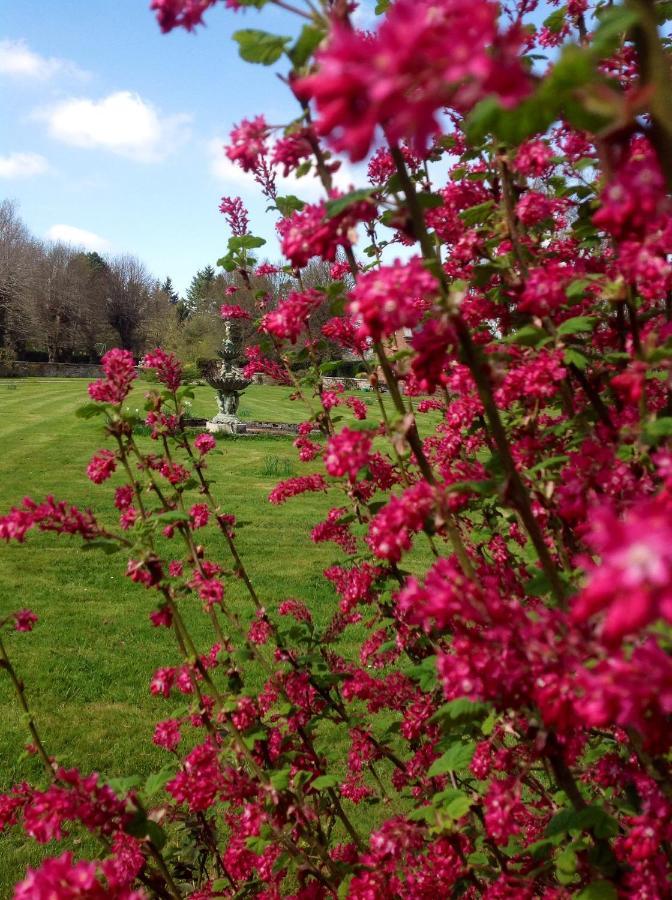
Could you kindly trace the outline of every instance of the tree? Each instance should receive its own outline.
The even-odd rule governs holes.
[[[215,270],[210,264],[196,272],[187,290],[186,303],[186,307],[190,314],[194,312],[200,301],[206,297],[211,286],[215,278]]]
[[[122,255],[111,260],[109,264],[110,276],[106,301],[107,321],[118,334],[121,347],[137,353],[140,348],[141,327],[148,309],[152,284],[151,279],[145,267],[137,258],[130,255]]]
[[[168,275],[165,280],[161,286],[161,289],[168,298],[170,302],[174,304],[178,304],[180,300],[179,294],[174,288],[172,280]]]

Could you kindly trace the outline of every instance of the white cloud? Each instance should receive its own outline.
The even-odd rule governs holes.
[[[25,178],[43,174],[48,171],[49,165],[46,158],[36,153],[27,153],[15,152],[4,156],[0,156],[0,178],[14,179],[19,178]]]
[[[48,229],[45,236],[50,240],[65,243],[78,247],[82,247],[88,250],[95,251],[104,251],[110,248],[110,243],[104,238],[93,232],[73,226],[65,224],[55,224]]]
[[[82,78],[88,75],[72,62],[54,57],[44,57],[30,49],[25,40],[18,40],[2,39],[0,43],[0,74],[20,79],[44,81],[61,74]]]
[[[187,135],[187,124],[190,118],[186,115],[162,116],[156,108],[135,93],[128,91],[118,91],[98,100],[83,98],[68,99],[48,109],[36,112],[35,117],[46,122],[50,136],[69,145],[87,148],[103,148],[119,155],[146,162],[151,162],[164,158],[178,144],[184,141]]]
[[[258,194],[260,190],[252,173],[245,172],[228,158],[223,149],[224,141],[220,138],[215,138],[207,142],[207,151],[210,161],[210,172],[217,180],[231,188],[245,192],[249,191]],[[325,192],[319,178],[312,173],[301,178],[291,174],[286,178],[279,175],[275,181],[279,195],[294,194],[307,201],[314,202],[325,196]],[[343,160],[340,167],[333,176],[334,186],[345,193],[355,187],[367,185],[365,167],[352,167],[348,162]]]

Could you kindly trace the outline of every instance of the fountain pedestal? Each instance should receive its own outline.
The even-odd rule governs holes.
[[[206,422],[206,427],[209,432],[217,434],[240,434],[246,432],[246,424],[239,419],[237,415],[241,393],[252,382],[244,374],[239,365],[242,337],[239,322],[234,319],[224,319],[225,334],[219,354],[220,360],[209,360],[201,364],[201,371],[205,379],[214,389],[217,395],[218,413],[211,419]]]

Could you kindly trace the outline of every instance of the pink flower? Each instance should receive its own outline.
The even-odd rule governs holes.
[[[33,630],[34,624],[38,621],[38,617],[30,609],[22,609],[14,613],[13,616],[15,624],[15,630],[21,632],[29,632]]]
[[[244,351],[248,363],[242,368],[246,378],[252,378],[254,375],[262,373],[270,377],[279,384],[288,385],[291,381],[285,367],[269,359],[263,355],[260,347],[255,345],[246,347]]]
[[[299,96],[313,98],[319,114],[317,129],[320,134],[328,134],[335,149],[347,152],[353,161],[361,160],[369,150],[379,125],[395,143],[407,138],[419,153],[426,148],[429,138],[439,131],[438,111],[448,106],[467,111],[482,97],[495,93],[504,105],[512,105],[528,93],[531,84],[516,54],[522,35],[515,27],[501,35],[497,29],[498,6],[486,0],[465,4],[459,0],[396,0],[375,35],[358,32],[339,22],[333,23],[329,43],[315,55],[319,66],[317,73],[298,80],[294,87]]]
[[[349,313],[355,321],[359,321],[359,334],[378,342],[384,336],[389,336],[405,327],[412,328],[417,325],[438,293],[438,284],[434,276],[426,270],[421,259],[415,257],[404,263],[397,260],[390,266],[384,266],[359,277],[356,285],[349,295]]]
[[[191,812],[198,812],[207,810],[214,804],[219,793],[225,786],[223,773],[219,762],[216,749],[210,740],[197,746],[184,758],[183,769],[166,785],[166,789],[178,803],[186,803]]]
[[[35,527],[42,531],[51,531],[61,534],[78,534],[85,540],[91,540],[100,534],[100,529],[94,515],[89,511],[81,512],[77,507],[68,505],[65,501],[56,501],[49,495],[42,503],[38,504],[30,498],[24,498],[22,508],[13,507],[7,516],[0,517],[0,539],[23,542],[28,531]]]
[[[326,491],[327,487],[322,474],[312,474],[314,475],[296,477],[284,481],[278,484],[271,492],[268,499],[273,504],[278,505],[285,502],[292,497],[308,492],[315,492]]]
[[[371,201],[363,200],[350,205],[340,214],[328,217],[325,202],[306,206],[302,209],[283,219],[277,225],[283,255],[288,258],[294,267],[299,268],[306,266],[312,257],[319,256],[330,261],[335,261],[339,247],[344,246],[349,247],[352,243],[352,231],[358,222],[368,221],[375,217],[376,207]]]
[[[672,523],[668,499],[662,495],[656,498],[643,500],[631,508],[624,517],[618,517],[610,507],[592,510],[590,514],[590,531],[586,539],[592,551],[602,559],[599,565],[586,560],[588,574],[587,583],[575,601],[572,614],[577,621],[583,621],[603,611],[606,615],[600,630],[602,635],[607,642],[619,643],[626,635],[635,633],[660,618],[672,623]]]
[[[261,157],[265,156],[268,148],[266,143],[269,133],[269,128],[263,116],[257,116],[253,120],[243,119],[240,125],[234,127],[230,135],[230,143],[225,149],[226,154],[229,159],[236,163],[246,172],[253,172],[257,169]]]
[[[248,631],[248,639],[252,644],[260,646],[266,644],[272,635],[272,627],[264,610],[260,610],[255,613],[255,617]]]
[[[197,25],[201,24],[203,13],[219,0],[152,0],[150,7],[156,13],[158,22],[163,32],[168,32],[177,27],[182,27],[190,31]]]
[[[433,488],[426,482],[422,481],[406,489],[399,497],[393,496],[386,505],[371,520],[366,540],[376,557],[397,563],[404,552],[411,548],[411,536],[422,529],[433,510],[436,502]]]
[[[343,348],[362,355],[367,350],[367,340],[361,335],[356,323],[349,317],[335,317],[330,319],[323,325],[321,330],[323,335]]]
[[[347,553],[354,553],[357,546],[356,539],[350,532],[348,524],[341,522],[341,519],[345,517],[347,513],[346,509],[340,508],[330,510],[325,520],[314,527],[311,532],[311,540],[316,543],[329,542],[334,542],[339,546]]]
[[[204,527],[208,524],[209,516],[209,508],[207,504],[203,503],[199,504],[194,504],[189,511],[192,528],[195,529]]]
[[[233,236],[241,236],[248,233],[249,223],[249,215],[240,197],[229,197],[223,196],[221,200],[219,208],[220,211],[226,218]]]
[[[370,432],[364,431],[355,431],[346,427],[338,433],[332,436],[327,443],[324,455],[325,468],[329,474],[335,477],[342,477],[347,475],[351,481],[354,481],[358,473],[368,462],[372,445],[372,436]]]
[[[119,510],[127,509],[132,504],[134,497],[134,488],[130,485],[124,485],[115,489],[115,494],[114,505]]]
[[[194,441],[194,446],[199,453],[204,456],[216,447],[216,441],[209,433],[203,433],[198,435]]]
[[[154,744],[167,750],[172,751],[176,749],[181,739],[180,727],[181,723],[178,719],[169,719],[157,723],[154,730],[153,741]]]
[[[567,204],[565,200],[549,197],[535,191],[527,191],[518,202],[516,206],[516,213],[521,222],[527,226],[534,226],[545,220],[555,218],[566,209]]]
[[[492,780],[484,802],[485,810],[484,816],[487,833],[498,845],[503,846],[507,844],[511,836],[519,833],[522,824],[526,818],[526,809],[521,800],[520,786],[514,777],[510,777],[500,780]]]
[[[352,410],[354,415],[357,420],[363,420],[367,418],[368,409],[366,404],[363,400],[351,395],[346,398],[346,403]]]
[[[550,146],[545,141],[535,140],[531,140],[521,145],[518,149],[514,164],[514,168],[523,175],[534,177],[538,177],[542,176],[549,166],[554,155]]]
[[[324,571],[324,575],[334,586],[340,597],[340,608],[343,613],[350,613],[357,604],[371,604],[375,598],[375,592],[373,588],[376,579],[382,574],[382,570],[365,562],[346,569],[340,566],[332,566]]]
[[[177,391],[181,384],[182,370],[181,364],[172,353],[167,353],[160,348],[156,348],[153,352],[146,354],[141,364],[144,369],[155,369],[160,382],[164,384],[172,391]]]
[[[308,137],[315,136],[310,128],[302,128],[297,131],[292,132],[277,141],[274,147],[271,161],[274,166],[283,165],[283,177],[287,178],[298,166],[303,160],[313,156],[313,148]]]
[[[103,449],[93,456],[87,467],[87,474],[90,480],[96,484],[100,484],[109,478],[114,472],[116,468],[116,454],[111,450]]]
[[[244,319],[251,320],[251,315],[239,305],[224,304],[220,308],[220,314],[222,318],[229,319]]]
[[[637,138],[632,143],[628,157],[618,169],[603,191],[601,198],[601,206],[593,217],[593,222],[619,240],[630,239],[643,236],[657,227],[661,216],[669,211],[669,201],[666,194],[664,178],[657,160],[649,144],[642,138]]]
[[[132,383],[137,377],[132,352],[115,348],[106,353],[101,360],[106,377],[88,385],[89,396],[96,402],[109,403],[116,405],[121,404],[128,394]]]
[[[287,339],[294,343],[307,325],[310,315],[324,302],[324,295],[316,290],[308,290],[301,292],[292,292],[278,303],[276,309],[264,315],[261,322],[260,330],[280,339]]]

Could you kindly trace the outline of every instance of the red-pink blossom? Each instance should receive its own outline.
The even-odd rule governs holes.
[[[448,105],[464,111],[483,97],[494,93],[504,105],[512,105],[524,97],[530,88],[529,79],[517,55],[522,35],[515,27],[504,33],[498,33],[498,7],[487,0],[467,5],[457,0],[398,0],[390,8],[376,34],[359,32],[339,22],[333,23],[328,44],[316,54],[318,69],[316,73],[298,80],[293,87],[300,96],[313,98],[318,110],[317,131],[329,135],[335,149],[347,152],[353,161],[363,158],[372,144],[377,127],[381,127],[392,141],[408,140],[419,153],[426,148],[429,138],[439,131],[438,112]]]
[[[109,351],[102,357],[101,361],[105,374],[105,378],[88,384],[88,394],[95,402],[108,403],[116,405],[121,404],[130,391],[132,383],[137,377],[132,352],[115,348]]]
[[[342,212],[332,216],[328,216],[325,202],[306,206],[302,209],[283,219],[276,225],[280,236],[283,255],[297,268],[305,267],[312,257],[319,256],[330,261],[335,260],[340,247],[350,247],[352,243],[353,230],[358,223],[368,221],[375,217],[376,209],[375,205],[367,199],[351,204]]]
[[[334,477],[342,477],[346,475],[353,481],[359,472],[367,463],[369,459],[372,445],[372,433],[365,431],[355,431],[346,427],[328,439],[324,454],[324,462],[327,472]]]
[[[418,324],[438,292],[438,284],[435,277],[427,270],[420,258],[414,257],[407,262],[395,261],[391,266],[384,266],[359,277],[355,286],[349,295],[349,312],[353,319],[359,322],[360,335],[379,341],[385,336],[389,336],[405,327],[411,328]]]
[[[25,608],[19,610],[12,615],[14,622],[15,630],[19,632],[28,632],[32,631],[35,624],[38,620],[37,615],[30,610]]]
[[[318,473],[313,475],[303,476],[288,479],[278,484],[271,492],[268,499],[272,503],[277,505],[285,502],[292,497],[308,492],[315,492],[326,491],[327,486],[322,475]]]
[[[587,583],[574,602],[572,614],[580,622],[601,612],[606,614],[600,631],[607,642],[619,642],[625,635],[635,633],[659,618],[672,623],[672,524],[667,496],[662,495],[656,498],[643,500],[631,508],[624,517],[617,516],[609,506],[591,510],[589,532],[586,539],[593,552],[601,559],[599,563],[587,562]]]
[[[230,197],[222,196],[220,203],[219,210],[226,218],[230,229],[233,236],[241,236],[247,234],[249,229],[249,215],[240,197]]]
[[[111,450],[103,449],[93,456],[87,467],[87,474],[90,480],[96,484],[100,484],[111,476],[116,469],[116,454]]]
[[[181,386],[182,368],[181,364],[174,354],[166,352],[160,348],[156,348],[153,352],[146,354],[141,364],[144,369],[155,369],[159,381],[167,386],[169,390],[175,391]]]
[[[223,319],[244,319],[251,320],[251,314],[239,305],[224,304],[220,308],[220,314]]]
[[[155,727],[153,738],[153,743],[162,748],[171,751],[176,749],[181,739],[180,727],[181,723],[178,719],[168,719],[157,723]]]
[[[294,343],[307,326],[310,316],[320,305],[324,300],[324,295],[313,289],[300,292],[292,292],[278,303],[277,307],[263,316],[259,329],[277,338],[289,340]]]
[[[243,119],[240,125],[235,126],[230,135],[230,144],[224,148],[228,158],[237,164],[246,172],[254,171],[258,166],[260,158],[266,155],[268,149],[266,141],[269,135],[269,129],[264,117],[260,115],[251,120]]]
[[[216,447],[216,442],[212,435],[205,433],[203,433],[198,435],[194,441],[194,446],[201,456],[204,456]]]

